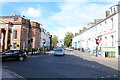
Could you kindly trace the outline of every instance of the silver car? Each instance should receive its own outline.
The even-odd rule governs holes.
[[[65,54],[64,50],[61,48],[57,48],[54,54],[54,56],[64,56]]]

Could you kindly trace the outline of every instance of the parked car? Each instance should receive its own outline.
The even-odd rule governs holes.
[[[64,50],[61,48],[57,48],[54,54],[54,56],[64,56],[65,54]]]
[[[68,47],[63,48],[66,50],[67,50],[70,48]]]
[[[67,49],[70,51],[73,51],[73,49],[71,48]]]
[[[54,52],[58,47],[56,46],[54,46],[53,48]]]
[[[17,59],[21,61],[23,61],[27,59],[27,53],[23,51],[19,50],[8,50],[10,51],[3,52],[2,55],[2,60],[8,60],[13,59]]]

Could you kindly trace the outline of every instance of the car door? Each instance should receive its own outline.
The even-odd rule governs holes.
[[[17,50],[13,52],[13,58],[18,58],[20,54],[20,51]]]

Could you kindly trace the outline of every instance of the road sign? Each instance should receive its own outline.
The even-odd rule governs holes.
[[[97,40],[98,43],[101,43],[101,40]]]
[[[46,41],[45,40],[44,38],[42,41],[42,42],[44,45]]]

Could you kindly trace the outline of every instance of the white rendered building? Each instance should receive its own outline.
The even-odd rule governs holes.
[[[72,43],[72,47],[77,48],[83,48],[84,50],[88,50],[86,49],[90,50],[91,53],[95,53],[93,52],[95,51],[97,46],[98,46],[98,49],[101,50],[100,54],[98,55],[103,55],[101,56],[105,57],[105,54],[108,53],[112,52],[116,58],[117,57],[120,55],[120,34],[119,36],[120,32],[120,4],[118,4],[113,6],[110,9],[110,13],[109,15],[107,14],[105,19],[102,20],[96,24],[90,27],[86,30],[80,34],[74,37]],[[96,43],[96,39],[98,39],[102,42],[99,45],[99,47]]]
[[[42,28],[41,31],[41,39],[40,44],[40,48],[43,48],[43,44],[42,41],[44,38],[46,42],[45,45],[48,50],[50,50],[50,36],[46,33],[45,29]]]

